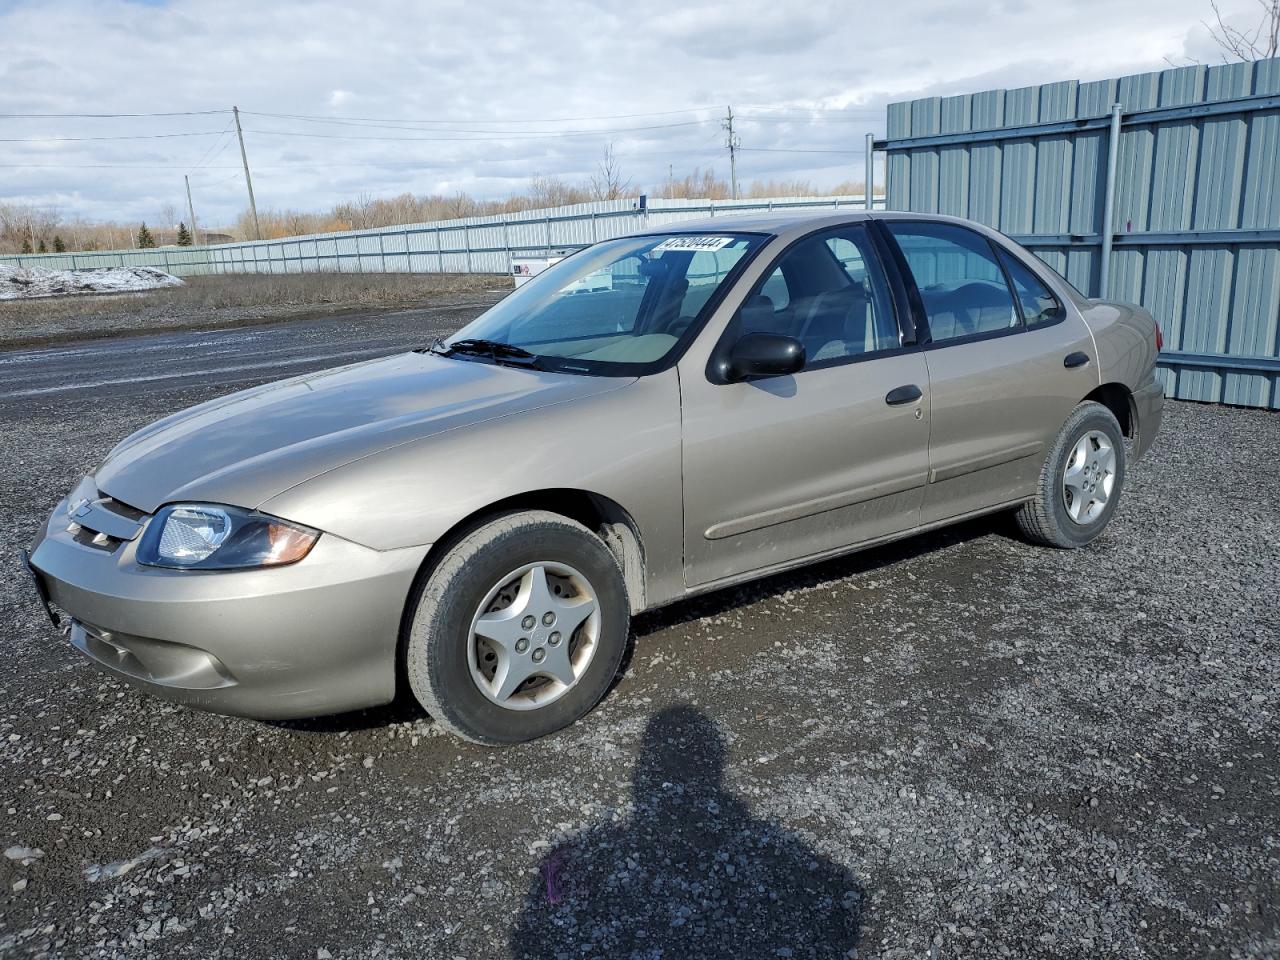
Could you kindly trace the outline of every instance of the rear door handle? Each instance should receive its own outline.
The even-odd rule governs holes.
[[[1069,368],[1074,368],[1083,366],[1088,364],[1090,360],[1089,356],[1083,352],[1078,351],[1068,354],[1064,359],[1064,367]]]
[[[885,402],[889,405],[900,405],[912,402],[922,398],[922,391],[917,385],[909,384],[894,388],[885,395]]]

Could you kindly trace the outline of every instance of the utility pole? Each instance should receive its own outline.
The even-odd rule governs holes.
[[[872,210],[874,202],[874,137],[872,133],[867,133],[865,139],[865,159],[864,196],[864,205],[866,210]]]
[[[240,120],[238,106],[233,106],[233,111],[244,171],[251,213],[254,225],[255,239],[260,240],[262,239],[251,178]]]
[[[739,199],[738,181],[736,171],[736,151],[741,147],[741,142],[734,132],[734,118],[731,105],[727,109],[727,115],[723,125],[727,132],[726,144],[729,151],[731,175],[731,198],[735,200]]]
[[[191,233],[193,242],[199,246],[199,243],[196,220],[192,200],[191,190],[189,180],[189,175],[184,175],[188,205],[189,216],[191,223]]]

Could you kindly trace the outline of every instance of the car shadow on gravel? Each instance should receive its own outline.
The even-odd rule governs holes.
[[[413,722],[428,717],[426,713],[407,691],[398,694],[394,701],[383,706],[339,714],[309,718],[261,721],[270,726],[306,733],[330,734],[337,733],[351,733],[382,728],[396,724]]]
[[[587,956],[706,958],[846,957],[859,941],[863,893],[854,876],[777,823],[752,816],[744,801],[726,790],[722,778],[726,750],[724,739],[713,721],[695,707],[679,706],[666,709],[649,720],[635,767],[630,815],[622,821],[602,823],[553,848],[542,860],[510,941],[516,960]]]
[[[633,622],[633,635],[642,637],[669,627],[725,613],[792,590],[810,588],[856,575],[869,573],[923,555],[959,545],[989,535],[1013,535],[1010,522],[1005,514],[993,514],[932,531],[751,581],[740,586],[720,589],[637,616]]]
[[[725,613],[791,590],[807,588],[855,575],[868,573],[924,554],[951,547],[988,535],[1015,536],[1014,528],[1006,514],[995,514],[771,576],[736,587],[718,590],[639,615],[633,619],[631,633],[618,670],[609,688],[611,693],[629,672],[637,641],[641,638],[670,627]],[[273,726],[305,733],[350,733],[420,720],[428,717],[407,689],[399,689],[394,701],[384,706],[342,714],[293,720],[263,721]]]

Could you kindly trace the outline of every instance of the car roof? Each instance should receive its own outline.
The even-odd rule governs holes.
[[[942,215],[880,210],[870,211],[849,206],[837,207],[830,208],[741,213],[727,212],[716,216],[658,225],[635,232],[634,236],[728,232],[752,232],[779,235],[807,233],[813,229],[887,217],[907,219],[925,219],[968,223],[962,219]]]

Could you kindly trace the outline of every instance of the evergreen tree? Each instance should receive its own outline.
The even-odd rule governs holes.
[[[66,246],[60,235],[55,235],[53,243],[53,249],[55,253],[66,253]]]
[[[180,222],[178,228],[176,244],[179,246],[192,246],[193,242],[193,238],[184,223]]]
[[[152,234],[149,230],[145,223],[142,223],[137,233],[136,239],[138,248],[143,249],[152,248],[156,247],[156,242]]]
[[[48,252],[48,249],[45,241],[42,237],[38,244],[37,249],[37,253],[44,254]]]
[[[34,252],[29,238],[24,238],[22,242],[21,253],[26,254],[30,254]]]

